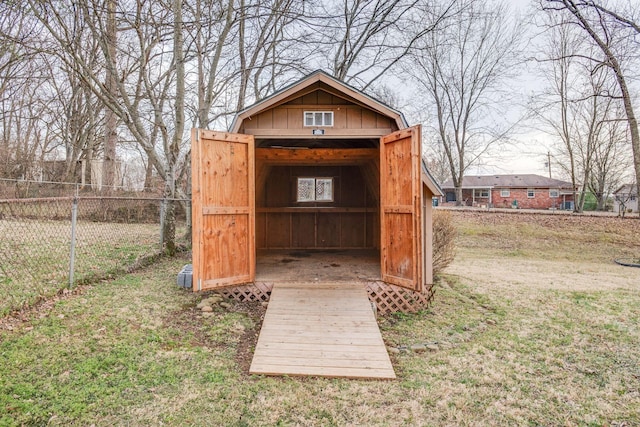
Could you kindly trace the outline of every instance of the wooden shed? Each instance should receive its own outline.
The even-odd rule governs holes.
[[[194,129],[192,133],[193,253],[193,290],[200,291],[219,288],[241,299],[266,299],[274,280],[313,280],[313,276],[347,263],[343,281],[365,281],[371,298],[385,311],[393,311],[399,302],[411,299],[404,290],[394,299],[380,296],[403,288],[424,295],[432,281],[432,197],[442,195],[421,159],[421,126],[409,127],[401,113],[321,71],[316,71],[297,82],[238,113],[229,132]],[[320,264],[308,278],[304,274],[303,262],[312,262],[315,255],[323,255]],[[341,276],[332,276],[332,281],[341,281]],[[268,274],[261,274],[262,265]]]

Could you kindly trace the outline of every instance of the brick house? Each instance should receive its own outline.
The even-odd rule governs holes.
[[[463,205],[479,207],[537,209],[573,209],[574,203],[572,183],[533,174],[520,174],[518,175],[501,175],[467,176],[463,177],[462,189]],[[456,203],[456,195],[452,180],[448,180],[442,186],[444,194],[442,203],[451,205]]]

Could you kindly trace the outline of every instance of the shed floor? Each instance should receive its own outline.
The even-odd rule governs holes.
[[[267,375],[302,375],[334,377],[392,379],[396,377],[366,292],[362,284],[354,283],[329,284],[319,283],[312,287],[304,283],[275,283],[265,316],[249,373]]]
[[[286,250],[261,250],[257,251],[256,276],[256,282],[311,282],[375,281],[381,279],[380,268],[380,256],[378,250],[304,250],[290,249]]]

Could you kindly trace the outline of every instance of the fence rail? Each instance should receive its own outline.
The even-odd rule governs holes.
[[[167,200],[149,195],[141,194],[136,197],[124,196],[64,195],[55,197],[13,198],[8,193],[0,194],[0,317],[14,310],[33,304],[41,298],[53,295],[66,286],[92,281],[129,271],[144,260],[162,253],[162,234],[161,219]],[[190,200],[176,200],[176,242],[188,246]]]

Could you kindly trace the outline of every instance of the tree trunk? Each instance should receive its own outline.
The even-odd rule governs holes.
[[[165,195],[165,211],[163,229],[165,252],[171,256],[175,255],[177,248],[175,239],[176,229],[175,217],[176,203],[176,167],[178,160],[180,149],[180,143],[183,139],[185,115],[184,116],[185,100],[185,71],[183,46],[182,0],[173,0],[174,16],[174,35],[173,39],[174,49],[174,58],[176,70],[176,92],[174,108],[175,118],[175,129],[169,149],[167,162],[168,164],[164,195]]]
[[[465,204],[463,200],[463,193],[461,185],[459,185],[455,187],[456,197],[456,206],[464,206]]]
[[[638,123],[634,112],[630,93],[621,67],[617,58],[606,42],[598,35],[584,16],[583,16],[575,2],[570,0],[562,0],[562,2],[569,12],[573,14],[578,20],[584,29],[600,48],[607,58],[607,65],[614,71],[621,93],[631,136],[631,142],[634,160],[634,167],[636,178],[636,185],[640,190],[640,133],[638,127]]]
[[[113,189],[115,182],[117,131],[117,117],[114,111],[106,108],[104,146],[104,153],[103,176],[102,180],[103,190],[109,190]],[[108,47],[109,57],[107,66],[105,72],[106,80],[105,82],[106,90],[114,96],[117,90],[116,75],[116,66],[115,62],[116,54],[116,0],[107,0],[106,33],[106,39]]]

